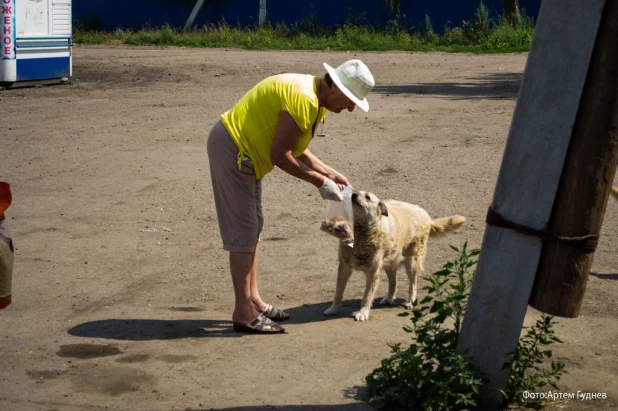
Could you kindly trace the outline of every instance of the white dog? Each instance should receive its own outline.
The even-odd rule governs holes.
[[[381,271],[385,271],[389,281],[388,294],[379,304],[394,304],[397,285],[397,270],[404,264],[410,284],[406,306],[410,307],[412,301],[416,301],[417,291],[417,280],[422,271],[427,249],[428,237],[460,228],[465,222],[465,217],[457,215],[433,220],[425,210],[418,206],[394,200],[381,201],[372,193],[361,191],[352,195],[353,217],[353,247],[349,247],[345,242],[340,241],[339,250],[339,264],[335,296],[331,307],[324,312],[325,315],[336,315],[340,308],[345,287],[354,268],[366,274],[366,286],[360,310],[352,314],[357,321],[364,321],[369,319],[370,310]]]

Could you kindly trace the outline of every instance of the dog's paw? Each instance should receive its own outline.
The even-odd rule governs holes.
[[[404,303],[403,307],[404,306],[407,309],[411,309],[413,305],[413,303],[408,301],[409,302]]]
[[[338,314],[338,308],[333,305],[331,305],[331,307],[324,311],[323,314],[327,316],[333,316]]]
[[[393,298],[384,297],[384,298],[380,300],[379,305],[385,305],[389,306],[394,305],[395,301],[395,299]]]
[[[365,321],[369,319],[369,309],[360,309],[362,310],[353,313],[353,317],[354,317],[356,321]]]

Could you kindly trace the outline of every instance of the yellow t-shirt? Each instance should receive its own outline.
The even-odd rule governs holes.
[[[326,114],[326,109],[320,109],[315,84],[315,77],[310,75],[286,73],[269,77],[261,81],[250,90],[229,110],[221,115],[221,120],[239,149],[239,168],[243,157],[248,156],[253,163],[256,179],[261,179],[274,168],[270,158],[271,150],[278,122],[283,111],[288,112],[294,119],[301,131],[301,135],[292,151],[295,157],[300,156],[307,148],[314,135],[315,130]]]

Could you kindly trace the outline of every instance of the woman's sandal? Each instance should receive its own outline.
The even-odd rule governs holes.
[[[267,305],[267,308],[263,311],[260,312],[267,318],[274,321],[282,321],[286,320],[290,318],[290,315],[282,310],[278,309],[271,305]]]
[[[274,334],[281,333],[286,330],[278,324],[267,318],[261,313],[258,317],[248,324],[246,325],[242,325],[233,321],[233,327],[236,332],[240,332],[260,334]]]

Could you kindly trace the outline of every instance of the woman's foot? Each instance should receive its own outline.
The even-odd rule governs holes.
[[[271,305],[267,304],[265,309],[264,310],[260,310],[263,315],[267,318],[276,321],[282,321],[286,320],[290,318],[289,314]]]
[[[259,314],[257,318],[250,322],[245,325],[237,322],[233,320],[233,327],[236,332],[242,332],[260,334],[273,334],[285,332],[285,328],[267,318],[263,314]]]
[[[259,298],[252,297],[253,303],[258,312],[264,314],[268,318],[274,321],[282,321],[286,320],[290,318],[289,314],[269,304],[265,303]]]

